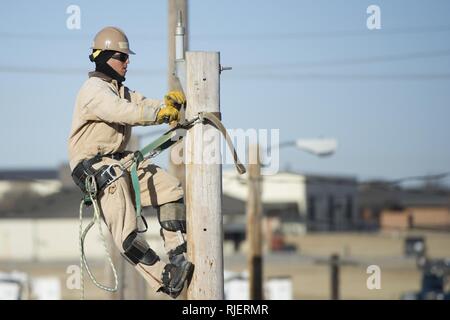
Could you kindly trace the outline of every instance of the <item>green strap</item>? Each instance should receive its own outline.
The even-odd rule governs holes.
[[[145,155],[151,152],[160,152],[164,150],[169,147],[177,141],[172,139],[175,135],[176,135],[175,128],[168,131],[160,137],[146,146],[140,150],[141,155]]]
[[[132,164],[131,171],[131,175],[132,183],[135,194],[136,215],[136,217],[140,217],[141,215],[141,202],[140,187],[139,180],[137,172],[137,168],[140,162],[136,161]]]
[[[139,179],[137,171],[140,163],[144,158],[145,155],[152,153],[155,155],[168,148],[177,142],[179,139],[173,139],[176,135],[176,129],[190,129],[198,119],[206,119],[218,129],[222,134],[224,136],[229,148],[232,152],[236,168],[241,175],[246,172],[244,165],[240,161],[234,148],[232,141],[220,120],[214,113],[206,112],[202,112],[195,118],[182,124],[179,124],[175,127],[171,129],[154,141],[135,153],[135,157],[131,169],[131,177],[135,195],[136,217],[141,217],[141,199]]]
[[[158,153],[164,150],[169,147],[176,142],[173,138],[176,132],[172,129],[154,141],[135,153],[135,157],[132,165],[130,170],[132,183],[135,194],[136,217],[141,217],[141,210],[142,212],[141,201],[140,186],[138,174],[137,172],[139,167],[140,162],[144,159],[144,155],[145,155],[151,152]]]

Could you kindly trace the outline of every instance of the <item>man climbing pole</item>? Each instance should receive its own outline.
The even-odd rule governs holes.
[[[161,291],[175,298],[181,293],[185,283],[190,281],[194,267],[192,263],[186,260],[186,214],[183,199],[183,190],[178,180],[159,167],[146,160],[138,162],[137,173],[139,180],[139,187],[134,189],[140,191],[140,205],[156,207],[160,231],[170,262],[166,265],[149,246],[138,227],[133,188],[131,183],[130,170],[122,165],[135,157],[135,153],[126,150],[133,126],[145,126],[177,121],[180,109],[185,102],[183,93],[175,91],[170,92],[164,97],[164,101],[149,99],[123,85],[129,62],[129,55],[134,53],[129,48],[129,42],[123,31],[115,27],[106,27],[96,34],[89,59],[95,63],[95,71],[89,73],[89,77],[81,87],[76,100],[68,148],[73,180],[86,195],[90,184],[94,181],[95,195],[104,220],[120,252],[138,271],[155,291]]]

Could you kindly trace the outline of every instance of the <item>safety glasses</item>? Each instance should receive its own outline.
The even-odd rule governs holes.
[[[122,53],[116,53],[110,58],[121,61],[122,62],[126,62],[128,60],[129,56],[128,54]]]

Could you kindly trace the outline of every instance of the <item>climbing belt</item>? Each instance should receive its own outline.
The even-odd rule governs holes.
[[[80,252],[81,282],[82,300],[84,297],[83,265],[85,267],[91,279],[96,286],[106,291],[113,292],[117,291],[118,287],[118,280],[117,273],[111,258],[101,227],[100,210],[97,200],[97,187],[94,176],[92,175],[87,177],[85,183],[87,192],[80,205],[80,229],[79,233],[80,241]],[[136,215],[138,218],[142,218],[147,229],[147,225],[141,214],[142,209],[141,204],[139,178],[137,172],[140,163],[145,160],[154,157],[177,142],[182,136],[178,140],[174,137],[178,136],[176,130],[181,129],[189,130],[197,123],[208,123],[212,125],[224,136],[229,148],[232,152],[234,161],[237,171],[241,174],[246,172],[244,165],[239,160],[231,139],[219,118],[220,113],[204,112],[200,112],[197,116],[190,120],[178,124],[160,137],[140,150],[134,153],[134,157],[124,163],[121,169],[124,171],[131,167],[130,172],[135,195]],[[105,286],[99,283],[93,275],[88,265],[84,250],[84,241],[88,232],[95,223],[97,223],[101,237],[109,263],[114,274],[115,284],[113,288]],[[83,208],[85,204],[88,205],[92,204],[94,209],[94,215],[92,220],[83,232],[82,223]],[[115,180],[122,175],[117,175]]]

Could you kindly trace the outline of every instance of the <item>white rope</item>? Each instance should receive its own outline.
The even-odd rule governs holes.
[[[84,203],[85,199],[82,200],[80,204],[80,227],[79,232],[80,244],[80,253],[81,285],[81,299],[84,300],[84,267],[85,267],[92,282],[100,289],[110,292],[116,292],[118,289],[118,276],[109,251],[102,229],[101,224],[100,211],[97,200],[95,196],[97,193],[97,185],[93,176],[87,176],[85,184],[89,197],[94,208],[94,214],[93,218],[84,231],[82,224]],[[91,271],[87,261],[84,249],[84,242],[88,232],[96,222],[97,224],[103,245],[111,268],[113,272],[115,283],[114,287],[108,287],[99,283]]]
[[[83,222],[82,218],[83,214],[83,209],[84,199],[83,199],[80,204],[79,215],[80,224],[79,231],[79,239],[80,259],[80,275],[81,279],[80,280],[81,300],[84,300],[84,277],[83,256],[83,243],[82,238],[83,226]]]

